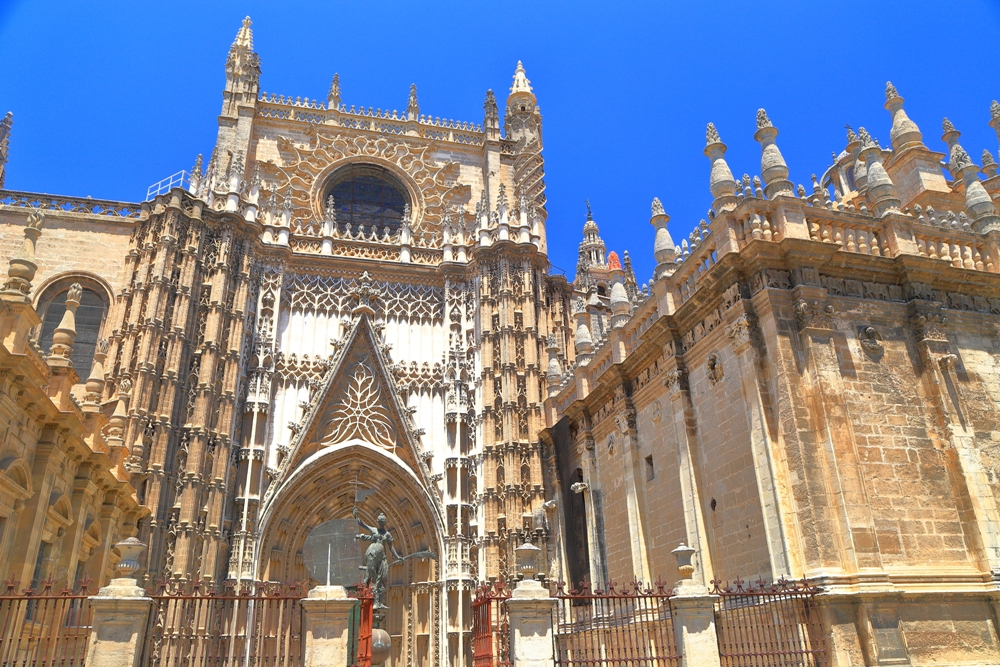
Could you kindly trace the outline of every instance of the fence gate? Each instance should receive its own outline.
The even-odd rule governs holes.
[[[87,597],[95,593],[89,590],[89,580],[79,581],[73,589],[59,589],[55,580],[44,580],[40,591],[28,589],[18,594],[19,581],[5,581],[6,588],[0,595],[0,665],[15,667],[81,667],[84,662],[92,620],[92,611]]]
[[[557,622],[555,630],[556,650],[556,665],[566,667],[676,667],[679,663],[671,615],[671,592],[666,583],[660,580],[649,588],[637,582],[620,588],[611,583],[606,591],[590,589],[585,581],[578,590],[566,591],[563,583],[558,584],[554,595],[557,599]]]
[[[299,667],[302,663],[301,616],[300,600],[306,595],[305,587],[297,584],[286,585],[273,583],[241,583],[229,581],[218,588],[202,583],[161,585],[157,591],[149,594],[153,601],[140,664],[146,667]]]
[[[723,667],[824,667],[828,664],[822,626],[815,600],[819,589],[804,582],[790,582],[782,579],[772,585],[760,580],[748,586],[742,580],[736,580],[733,586],[723,586],[721,581],[713,581],[713,594],[719,596],[715,612],[719,651]]]
[[[502,580],[478,587],[472,604],[473,622],[473,667],[506,667],[512,665],[510,626],[506,602],[511,596],[510,590]]]

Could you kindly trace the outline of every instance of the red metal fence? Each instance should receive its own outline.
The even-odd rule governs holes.
[[[92,612],[87,598],[95,593],[89,590],[89,580],[79,581],[73,589],[59,589],[55,580],[42,581],[41,591],[30,589],[18,593],[19,581],[5,581],[6,588],[0,595],[0,665],[7,667],[80,667],[84,663],[91,624]]]
[[[734,581],[734,586],[723,586],[721,581],[713,581],[713,594],[720,596],[716,606],[716,627],[719,649],[723,667],[823,667],[828,664],[823,630],[815,600],[819,589],[804,582],[790,582],[782,579],[772,585],[760,580],[748,586],[741,580]]]
[[[356,667],[371,667],[372,649],[373,613],[374,598],[372,588],[360,583],[350,595],[359,600],[358,611],[358,620],[356,642],[355,658],[352,664]]]
[[[572,667],[677,667],[680,658],[675,643],[670,601],[671,591],[663,581],[657,581],[652,588],[636,582],[620,588],[612,583],[607,590],[591,590],[586,582],[577,590],[566,591],[563,583],[557,584],[554,596],[558,598],[555,634],[556,666]]]
[[[473,620],[473,667],[504,667],[514,664],[510,652],[511,645],[510,626],[506,603],[512,594],[503,581],[498,581],[492,584],[486,584],[478,587],[472,604]]]
[[[187,584],[161,584],[156,592],[149,594],[153,601],[140,664],[146,667],[294,667],[302,665],[301,614],[300,601],[306,594],[305,586],[294,584],[225,582],[221,588],[198,582]]]

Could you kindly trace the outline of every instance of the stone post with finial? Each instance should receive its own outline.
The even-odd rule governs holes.
[[[536,578],[538,567],[537,562],[542,549],[530,543],[526,537],[525,542],[515,549],[518,571],[522,578],[513,589],[510,599],[506,602],[509,615],[512,667],[553,667],[555,660],[553,634],[553,618],[557,601]]]
[[[980,181],[978,175],[979,167],[973,163],[969,155],[957,140],[960,134],[949,122],[945,129],[946,140],[949,145],[949,167],[956,180],[961,180],[964,190],[966,211],[973,222],[973,230],[980,233],[1000,232],[1000,219],[992,199]]]
[[[761,176],[765,184],[764,192],[770,200],[778,196],[795,197],[792,181],[788,180],[788,167],[775,141],[779,131],[773,125],[764,109],[759,109],[757,113],[757,130],[753,138],[760,143],[762,148],[761,165]]]
[[[735,208],[736,204],[736,183],[732,173],[724,157],[727,147],[721,140],[718,132],[713,123],[708,123],[706,131],[706,145],[703,152],[711,160],[710,181],[710,190],[714,198],[712,206],[717,215],[723,211]]]
[[[80,304],[83,292],[80,283],[74,283],[66,292],[64,313],[59,324],[55,329],[53,335],[53,342],[46,360],[52,374],[46,392],[62,410],[70,409],[71,393],[72,388],[79,380],[78,372],[74,369],[71,357],[77,334],[76,330],[75,313]]]
[[[25,354],[31,346],[30,331],[39,324],[40,320],[31,303],[31,283],[38,267],[34,262],[36,244],[40,234],[45,215],[35,209],[28,214],[27,223],[23,230],[24,237],[21,251],[9,259],[8,277],[0,291],[0,299],[7,305],[6,314],[0,314],[0,340],[13,354]]]
[[[677,254],[677,249],[667,229],[667,224],[670,218],[665,212],[662,204],[658,197],[654,197],[651,206],[651,214],[650,223],[655,228],[654,249],[654,256],[657,262],[655,273],[657,280],[672,274],[676,268],[674,261]]]
[[[715,622],[715,604],[718,596],[712,595],[706,586],[694,579],[696,550],[682,543],[672,552],[677,562],[677,568],[680,578],[675,585],[671,599],[671,607],[677,652],[683,656],[684,664],[702,667],[717,667],[721,666]]]
[[[139,557],[147,546],[135,537],[130,537],[114,545],[122,558],[116,566],[116,576],[94,596],[89,598],[93,619],[88,641],[85,664],[89,667],[138,667],[148,620],[153,601],[139,585],[134,575],[140,568]]]

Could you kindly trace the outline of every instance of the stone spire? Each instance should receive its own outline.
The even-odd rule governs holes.
[[[341,95],[339,73],[334,73],[328,93],[328,108],[331,109],[339,110],[341,105]]]
[[[189,185],[188,189],[191,194],[196,197],[200,195],[199,194],[204,175],[203,168],[203,154],[198,154],[194,165],[192,168],[189,178]]]
[[[518,61],[510,91],[511,95],[522,94],[530,95],[534,98],[530,84],[530,81],[527,79],[525,70],[521,61]]]
[[[955,146],[959,145],[958,140],[961,134],[946,116],[942,121],[942,139],[948,146],[948,151],[949,161],[947,167],[953,178],[957,183],[961,178],[961,172],[956,167],[955,159],[952,153]]]
[[[606,246],[599,234],[599,229],[593,218],[589,200],[586,200],[587,219],[583,228],[583,238],[579,247],[578,267],[582,264],[588,267],[606,268],[607,264],[606,257]]]
[[[235,78],[243,78],[249,87],[256,88],[260,74],[260,62],[259,57],[253,50],[253,43],[250,17],[246,16],[229,51],[226,64],[227,74]]]
[[[118,400],[114,411],[108,422],[105,433],[108,445],[112,452],[112,456],[116,463],[122,460],[125,446],[124,438],[127,424],[127,404],[132,386],[130,378],[123,378],[118,385]]]
[[[995,130],[999,143],[1000,141],[1000,102],[993,100],[990,107],[991,119],[989,125]]]
[[[626,249],[624,252],[623,266],[624,274],[623,285],[630,301],[637,302],[640,293],[629,253]]]
[[[950,160],[949,167],[956,180],[960,178],[964,186],[965,202],[965,208],[973,222],[973,230],[983,233],[1000,230],[1000,218],[997,214],[995,206],[992,199],[983,186],[978,177],[979,167],[973,163],[970,157],[963,147],[958,143],[959,133],[950,122],[946,128],[945,136],[948,143]]]
[[[417,96],[417,88],[415,84],[411,84],[408,101],[407,112],[407,116],[408,120],[413,121],[417,120],[419,118],[420,112],[419,104]]]
[[[886,83],[886,98],[885,107],[892,115],[892,127],[890,133],[891,144],[894,150],[899,151],[905,148],[922,146],[922,135],[918,127],[907,115],[903,109],[904,98],[900,96],[890,81]]]
[[[9,139],[12,128],[13,118],[12,112],[8,111],[2,121],[0,121],[0,188],[4,188],[5,177],[9,151]]]
[[[673,272],[674,268],[674,262],[677,252],[676,247],[667,229],[669,217],[665,212],[661,202],[658,198],[654,197],[651,207],[651,216],[650,223],[655,229],[654,254],[657,264],[655,271],[655,275],[658,279]]]
[[[45,215],[35,209],[29,213],[23,233],[24,237],[21,252],[16,256],[9,259],[8,278],[3,287],[3,293],[8,297],[13,297],[17,300],[26,302],[30,301],[31,282],[36,274],[37,266],[34,261],[37,241],[41,234],[41,229]]]
[[[487,90],[483,106],[484,110],[484,126],[491,139],[499,139],[499,113],[496,98],[492,89]]]
[[[794,186],[788,179],[788,168],[775,142],[778,131],[772,124],[764,109],[759,109],[757,113],[757,130],[753,138],[762,145],[761,175],[765,183],[764,191],[768,198],[773,198],[777,196],[794,196]]]
[[[881,148],[863,127],[858,130],[861,143],[861,158],[865,161],[867,176],[867,197],[873,213],[877,217],[881,217],[886,214],[899,211],[901,203],[896,194],[894,185],[882,164]]]
[[[73,283],[66,294],[65,303],[65,311],[59,324],[53,332],[53,343],[50,349],[49,360],[57,359],[70,361],[68,365],[72,366],[71,356],[74,343],[77,336],[75,317],[75,313],[80,304],[83,291],[80,283]]]
[[[718,132],[713,123],[708,123],[706,134],[706,145],[703,153],[711,160],[710,181],[710,189],[714,198],[713,207],[717,212],[735,207],[736,182],[728,165],[724,158],[727,147],[721,140]]]

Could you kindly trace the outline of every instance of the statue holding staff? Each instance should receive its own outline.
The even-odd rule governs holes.
[[[389,565],[386,554],[387,546],[396,559],[391,565],[400,563],[412,558],[437,558],[431,551],[416,552],[405,557],[401,556],[394,546],[392,534],[386,529],[387,516],[380,511],[377,517],[377,527],[365,524],[359,517],[358,506],[354,506],[352,513],[359,526],[367,530],[369,534],[357,534],[356,538],[370,543],[365,553],[365,561],[363,583],[371,586],[374,599],[374,609],[380,610],[389,608],[384,604]]]

